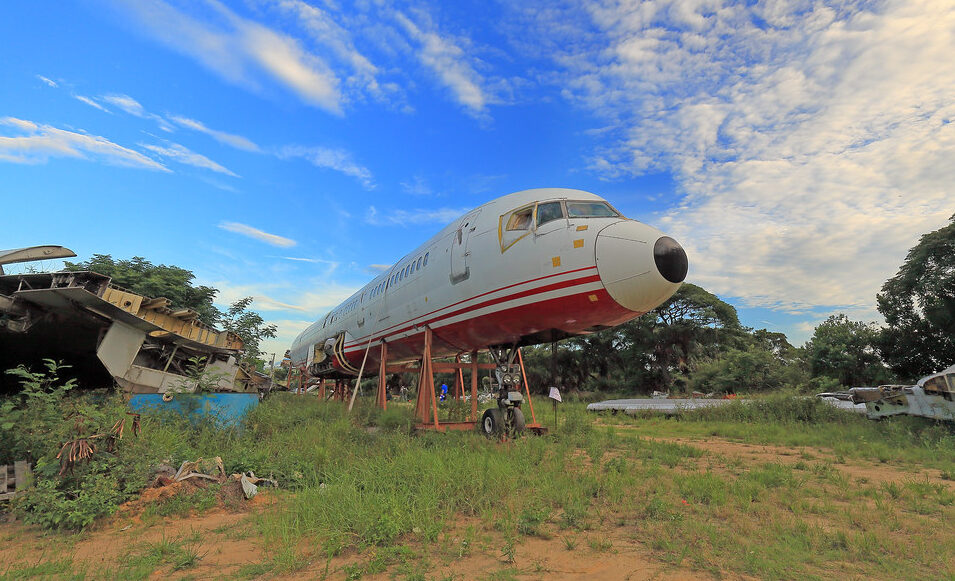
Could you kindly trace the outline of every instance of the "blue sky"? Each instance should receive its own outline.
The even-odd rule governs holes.
[[[532,187],[575,187],[601,194],[629,216],[658,226],[684,243],[690,258],[689,279],[736,305],[746,325],[784,332],[799,345],[828,313],[845,312],[857,320],[878,320],[874,295],[923,233],[939,228],[955,210],[955,34],[955,5],[947,1],[767,2],[676,1],[416,2],[310,0],[40,2],[8,2],[0,20],[0,195],[4,209],[0,248],[62,243],[85,259],[96,252],[182,266],[221,290],[221,303],[254,295],[256,309],[279,326],[280,337],[264,346],[280,353],[300,330],[463,211],[504,194]]]

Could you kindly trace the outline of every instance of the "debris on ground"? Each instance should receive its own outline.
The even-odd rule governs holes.
[[[204,478],[219,483],[223,482],[226,478],[226,474],[221,457],[218,456],[211,459],[206,459],[200,458],[194,462],[184,461],[172,480],[179,482],[191,478]]]
[[[246,499],[250,499],[257,494],[259,486],[279,487],[277,481],[273,479],[260,478],[255,476],[254,472],[250,471],[241,475],[233,473],[232,478],[234,479],[238,477],[245,495]]]
[[[0,466],[0,500],[8,500],[23,492],[33,484],[33,475],[28,461],[17,461],[12,465],[4,465]]]

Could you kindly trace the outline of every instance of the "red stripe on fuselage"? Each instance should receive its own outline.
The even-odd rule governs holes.
[[[492,343],[490,337],[511,336],[505,342],[515,340],[521,336],[551,328],[559,328],[571,334],[581,333],[595,325],[615,326],[642,314],[626,309],[614,301],[604,289],[572,294],[523,305],[506,308],[502,310],[452,323],[433,330],[435,339],[433,356],[448,355],[473,348],[483,348]],[[388,341],[389,360],[420,358],[424,330],[420,330],[407,336]],[[381,352],[380,344],[370,347],[365,373],[376,374]],[[346,355],[353,366],[359,365],[364,355],[364,343]],[[579,321],[568,322],[566,313],[583,313]],[[341,370],[336,357],[335,367]],[[597,298],[596,303],[591,299],[592,295]]]
[[[461,304],[465,302],[520,285],[545,279],[559,275],[549,275],[549,276],[510,285],[482,294],[436,310],[431,313],[413,318],[397,324],[379,333],[372,341],[376,341],[414,329],[419,326],[430,325],[467,312],[522,298],[533,295],[600,281],[599,275],[592,275],[532,288],[499,297],[475,304],[429,319],[421,320],[433,314]],[[354,340],[345,346],[346,354],[349,349],[360,348],[372,334]],[[568,272],[570,273],[588,270],[595,267],[586,268]],[[396,330],[391,330],[401,325],[407,326]],[[416,319],[421,321],[412,324],[408,324]]]

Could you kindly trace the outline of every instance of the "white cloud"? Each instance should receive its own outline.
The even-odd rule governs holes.
[[[306,287],[312,290],[300,292],[301,286],[292,287],[286,283],[236,285],[226,281],[219,281],[212,283],[213,287],[219,289],[216,302],[225,305],[251,295],[254,299],[253,310],[274,312],[281,311],[292,311],[296,313],[305,313],[315,319],[347,299],[360,288],[333,283],[311,280]]]
[[[58,84],[54,81],[44,76],[40,75],[36,75],[36,78],[40,80],[49,86],[53,88],[57,88]]]
[[[477,72],[462,48],[451,39],[440,35],[437,31],[424,29],[401,13],[396,13],[395,17],[400,25],[418,46],[417,55],[422,64],[436,74],[443,84],[451,90],[458,102],[474,113],[483,113],[489,99],[483,86],[484,78]]]
[[[143,106],[136,100],[128,95],[118,94],[109,94],[101,97],[102,100],[113,105],[129,114],[142,118],[146,116],[146,112]]]
[[[604,2],[583,6],[596,29],[592,34],[545,25],[563,18],[551,12],[539,35],[564,34],[552,46],[573,46],[577,52],[559,51],[553,56],[565,67],[564,95],[620,127],[615,143],[596,152],[590,167],[612,178],[627,173],[671,171],[684,199],[661,218],[659,225],[687,246],[692,280],[721,295],[740,297],[744,304],[796,311],[819,305],[871,313],[875,294],[921,235],[942,225],[953,212],[951,186],[955,179],[955,39],[955,7],[951,3],[923,1],[776,2],[751,6],[728,0],[694,3],[653,0],[646,2]]]
[[[169,171],[165,166],[142,154],[116,144],[103,137],[59,129],[46,125],[39,125],[30,121],[10,117],[0,118],[0,124],[16,128],[23,135],[11,136],[0,136],[0,160],[30,164],[45,163],[50,157],[69,157],[103,162],[107,164],[156,170],[165,172]]]
[[[334,56],[338,65],[349,72],[345,82],[380,98],[384,92],[377,79],[380,70],[364,55],[356,48],[351,32],[337,23],[327,11],[299,0],[281,0],[274,4],[284,14],[293,16],[301,24],[308,35],[316,44],[324,48]],[[356,23],[357,30],[363,28],[360,24]]]
[[[297,244],[294,240],[265,232],[248,225],[234,222],[224,222],[219,225],[219,228],[246,236],[266,243],[274,246],[283,247],[291,247]]]
[[[146,144],[141,143],[140,146],[153,152],[160,156],[180,163],[197,167],[207,169],[234,177],[240,177],[230,170],[202,155],[194,152],[183,146],[176,143],[172,143],[167,146],[162,146]]]
[[[173,128],[165,119],[158,115],[147,112],[143,106],[136,99],[124,94],[108,94],[100,97],[100,99],[112,105],[129,114],[137,117],[154,121],[158,124],[161,129],[167,132],[172,132]],[[93,104],[86,100],[80,99],[89,104]]]
[[[109,110],[104,107],[93,99],[85,96],[79,95],[73,95],[74,98],[92,107],[104,112],[109,113]]]
[[[251,90],[260,90],[260,80],[269,78],[295,93],[305,102],[336,114],[341,114],[341,98],[338,79],[322,59],[305,51],[294,38],[239,16],[222,4],[215,2],[191,6],[194,11],[205,11],[201,16],[190,15],[160,0],[147,3],[139,2],[120,3],[121,11],[130,17],[142,31],[172,49],[193,59],[225,80]]]
[[[180,116],[169,116],[170,120],[186,128],[203,133],[222,143],[238,149],[253,152],[257,152],[261,151],[258,145],[246,138],[242,136],[208,128],[202,122],[192,119]]]
[[[390,269],[394,265],[388,264],[369,264],[368,267],[372,271],[380,273],[380,272],[384,272]]]
[[[287,146],[278,151],[278,155],[282,158],[290,158],[295,157],[305,159],[317,167],[335,170],[358,180],[368,190],[374,189],[375,185],[373,177],[369,170],[353,161],[350,153],[344,150],[320,147]]]
[[[401,182],[400,185],[404,192],[414,196],[429,196],[433,194],[433,192],[430,186],[425,179],[420,176],[415,176],[411,181]]]
[[[394,210],[384,215],[380,214],[374,206],[370,206],[365,217],[366,222],[373,225],[400,225],[404,226],[411,225],[436,224],[444,225],[465,214],[471,208],[458,208],[418,209],[410,211],[402,210]]]

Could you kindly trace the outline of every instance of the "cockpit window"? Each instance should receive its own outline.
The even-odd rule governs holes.
[[[524,231],[529,230],[531,225],[533,208],[531,207],[520,209],[511,214],[507,221],[505,228],[506,231]]]
[[[567,202],[567,209],[569,217],[574,218],[605,217],[618,217],[619,214],[603,202]]]
[[[548,202],[539,204],[537,208],[537,225],[539,226],[564,217],[563,210],[560,202]]]

